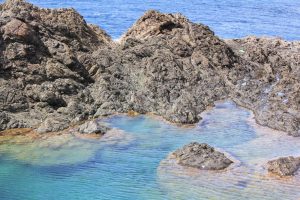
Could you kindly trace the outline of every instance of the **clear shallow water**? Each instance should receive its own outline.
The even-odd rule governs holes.
[[[179,12],[187,16],[190,20],[208,25],[215,31],[217,35],[223,38],[238,38],[250,35],[258,35],[279,36],[289,40],[300,40],[300,0],[294,0],[237,0],[181,0],[183,1],[175,0],[138,0],[132,1],[110,0],[42,0],[28,0],[31,2],[38,5],[49,8],[68,7],[73,7],[79,11],[85,18],[87,22],[96,24],[102,27],[114,38],[119,38],[138,18],[142,16],[145,11],[149,9],[155,9],[164,12],[170,13]]]
[[[288,137],[266,128],[262,128],[247,119],[252,116],[248,111],[237,107],[232,102],[218,103],[215,108],[203,115],[204,120],[194,127],[185,128],[172,125],[164,122],[158,118],[146,116],[131,117],[125,116],[115,116],[105,120],[112,127],[122,130],[109,133],[99,140],[82,139],[69,135],[64,135],[52,137],[27,144],[22,142],[25,138],[9,139],[15,143],[7,143],[0,145],[0,199],[17,200],[21,199],[32,200],[38,199],[49,200],[78,199],[82,200],[95,199],[114,199],[118,200],[133,199],[253,199],[300,199],[300,177],[298,176],[284,180],[268,176],[263,166],[268,160],[278,156],[293,155],[300,155],[300,139]],[[222,149],[239,161],[237,165],[228,171],[216,173],[179,168],[165,159],[170,152],[192,141],[206,142],[215,147]]]

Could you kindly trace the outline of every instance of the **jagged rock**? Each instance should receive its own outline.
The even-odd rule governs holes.
[[[39,126],[38,132],[57,131],[68,127],[69,118],[77,118],[73,112],[67,113],[59,112],[73,100],[79,98],[83,98],[81,91],[87,86],[93,82],[93,80],[88,71],[89,66],[79,61],[81,57],[91,57],[92,52],[100,47],[107,47],[111,45],[112,41],[106,33],[95,26],[91,26],[87,25],[83,18],[73,9],[42,9],[32,5],[22,0],[10,0],[1,5],[0,16],[0,84],[0,110],[8,112],[11,120],[17,120],[19,117],[18,112],[27,112],[35,116],[24,119],[26,126],[31,127],[36,127],[36,118],[41,118],[45,121]],[[92,106],[84,104],[86,102],[78,102],[83,109],[90,111]],[[56,118],[48,117],[50,110],[54,116],[58,116],[63,123],[58,122]],[[41,102],[46,103],[42,109],[38,106]],[[1,126],[0,129],[10,128],[7,126]],[[56,127],[50,127],[52,123]]]
[[[226,168],[234,162],[232,161],[226,157],[223,153],[217,151],[212,147],[207,144],[203,143],[202,144],[195,142],[193,142],[189,144],[184,146],[184,147],[177,150],[171,154],[170,158],[175,158],[180,165],[197,168],[203,170],[221,170]]]
[[[244,77],[241,77],[237,84],[236,93],[232,95],[237,103],[241,105],[249,108],[254,111],[257,123],[287,132],[294,136],[300,136],[300,93],[299,89],[300,85],[300,56],[299,52],[300,42],[296,41],[292,42],[288,42],[278,38],[267,38],[247,37],[242,39],[226,40],[227,44],[243,59],[255,63],[255,67],[250,68],[248,73],[243,71]]]
[[[0,130],[2,130],[6,129],[8,124],[10,120],[9,116],[4,112],[1,112],[0,115]]]
[[[140,18],[126,34],[122,38],[120,42],[121,51],[117,50],[120,56],[111,59],[119,65],[112,65],[114,79],[110,74],[109,83],[110,81],[109,89],[116,92],[108,98],[115,99],[114,104],[117,102],[121,107],[120,112],[126,112],[129,110],[133,110],[139,113],[144,113],[151,112],[162,116],[170,121],[178,123],[197,123],[200,119],[199,114],[215,101],[226,97],[228,92],[224,82],[223,77],[227,73],[226,70],[235,66],[237,58],[224,42],[214,35],[207,26],[192,23],[182,15],[163,14],[156,11],[148,11],[144,16]],[[196,55],[202,55],[203,60],[192,62],[191,58]],[[122,57],[121,62],[117,61]],[[103,93],[101,89],[97,91]],[[97,86],[98,82],[94,84]]]
[[[296,172],[300,167],[300,157],[296,157],[291,156],[287,157],[282,157],[275,160],[272,160],[267,163],[268,167],[268,171],[272,173],[276,174],[280,176],[291,176],[295,174]]]
[[[90,121],[83,124],[78,128],[78,131],[82,134],[102,134],[102,135],[106,133],[106,132],[111,129],[110,128],[106,126],[103,124],[102,124],[96,120],[92,121]]]

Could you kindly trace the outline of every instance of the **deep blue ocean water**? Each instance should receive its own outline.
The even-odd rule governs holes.
[[[173,13],[179,12],[188,17],[191,21],[208,25],[216,34],[222,38],[237,38],[244,37],[248,35],[255,35],[278,36],[290,40],[300,40],[300,0],[206,0],[136,0],[132,1],[126,0],[45,0],[29,0],[33,3],[45,7],[53,8],[62,7],[73,7],[79,11],[79,13],[83,15],[87,22],[97,24],[105,30],[114,38],[120,37],[138,18],[142,16],[145,11],[149,9],[154,9],[162,12]]]
[[[44,0],[28,0],[39,6],[50,8],[73,7],[85,18],[87,22],[99,25],[111,35],[115,39],[120,37],[138,18],[142,16],[145,11],[149,9],[154,9],[162,12],[173,13],[179,12],[188,17],[191,21],[205,24],[211,27],[216,34],[222,38],[237,38],[244,37],[248,35],[255,35],[278,36],[288,40],[300,40],[300,0],[206,0],[135,0],[133,1],[125,0]]]

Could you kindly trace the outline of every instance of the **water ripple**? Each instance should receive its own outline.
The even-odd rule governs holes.
[[[34,200],[38,199],[51,200],[78,199],[82,200],[99,199],[114,199],[118,200],[129,199],[258,199],[295,199],[300,198],[300,175],[284,179],[272,176],[267,173],[265,166],[267,161],[279,156],[292,155],[300,155],[300,138],[293,138],[267,128],[262,127],[255,124],[249,111],[238,107],[232,102],[216,103],[215,108],[203,114],[204,121],[193,127],[180,127],[169,124],[150,116],[129,117],[124,115],[110,117],[104,121],[116,130],[124,130],[110,133],[99,140],[86,140],[71,136],[51,137],[42,141],[38,140],[26,144],[19,138],[11,138],[4,141],[11,141],[0,145],[0,199],[18,200],[23,199]],[[229,153],[236,160],[234,165],[224,172],[216,172],[200,171],[183,168],[166,159],[169,153],[191,141],[206,142]]]

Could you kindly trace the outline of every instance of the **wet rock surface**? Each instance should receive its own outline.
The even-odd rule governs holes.
[[[288,157],[282,157],[275,160],[270,161],[267,163],[268,167],[268,171],[272,173],[276,174],[280,176],[291,176],[295,174],[300,167],[300,157],[296,157],[290,156]]]
[[[268,126],[275,129],[287,132],[294,136],[300,136],[300,66],[300,56],[299,52],[300,48],[300,42],[297,41],[291,42],[284,41],[279,38],[266,38],[248,37],[246,38],[225,41],[234,51],[238,55],[243,59],[255,64],[249,71],[249,73],[243,73],[245,74],[244,78],[239,80],[236,85],[236,94],[233,93],[233,99],[239,104],[253,110],[257,121],[260,125]]]
[[[218,100],[231,98],[237,103],[254,111],[258,122],[263,125],[288,132],[295,136],[300,134],[299,61],[299,42],[288,42],[278,39],[249,38],[222,41],[205,25],[193,23],[180,14],[163,14],[156,11],[147,11],[118,42],[113,42],[107,34],[97,26],[87,24],[82,17],[73,9],[42,9],[20,0],[9,0],[0,6],[0,112],[2,117],[0,121],[0,130],[23,127],[37,128],[41,132],[58,131],[92,118],[131,111],[142,113],[150,112],[159,115],[172,122],[179,123],[197,123],[201,118],[199,114]]]
[[[203,143],[202,144],[195,142],[193,142],[189,144],[184,146],[184,147],[177,150],[171,154],[170,158],[174,158],[176,159],[178,164],[185,166],[197,168],[203,170],[221,170],[226,168],[234,162],[229,159],[222,153],[218,151],[217,151],[212,147],[207,144]]]
[[[108,131],[110,130],[110,128],[96,120],[92,121],[90,121],[85,123],[81,125],[80,125],[78,129],[79,133],[84,134],[99,134],[103,135],[104,134]]]

